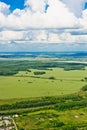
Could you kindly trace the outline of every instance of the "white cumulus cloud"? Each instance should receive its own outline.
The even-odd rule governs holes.
[[[25,7],[26,5],[28,9],[29,8],[32,12],[41,12],[41,13],[45,12],[45,8],[47,1],[48,0],[26,0],[25,3]]]
[[[87,9],[83,11],[82,14],[82,18],[80,18],[80,22],[83,28],[86,29],[87,29]]]
[[[67,6],[71,12],[72,11],[76,16],[80,17],[78,16],[81,16],[82,12],[83,8],[84,10],[85,2],[87,2],[87,0],[62,0]]]
[[[25,42],[30,43],[54,43],[82,43],[82,42],[86,43],[87,41],[86,35],[87,34],[83,35],[80,34],[87,30],[87,10],[82,10],[83,8],[84,2],[86,2],[86,0],[85,1],[83,0],[76,1],[76,0],[43,0],[25,0],[25,8],[21,10],[20,9],[16,9],[12,12],[9,11],[10,6],[2,2],[0,2],[0,43],[5,43],[6,40],[8,44],[12,42],[23,43]],[[81,31],[79,35],[79,30]],[[73,34],[71,33],[73,30]],[[78,33],[77,35],[75,34]]]
[[[48,0],[47,3],[49,6],[46,12],[45,11],[46,1],[44,0],[27,0],[26,3],[27,7],[23,10],[18,9],[14,10],[14,12],[7,15],[6,18],[6,22],[5,27],[11,29],[24,29],[29,28],[27,29],[32,28],[68,28],[77,27],[78,25],[78,20],[74,15],[73,13],[69,11],[67,7],[59,0]],[[1,15],[1,17],[0,22],[2,18],[2,17]],[[28,5],[29,3],[29,7]],[[1,14],[3,15],[5,14]],[[3,21],[4,23],[4,20]]]
[[[9,13],[9,7],[11,7],[3,2],[0,2],[0,13],[7,14]]]

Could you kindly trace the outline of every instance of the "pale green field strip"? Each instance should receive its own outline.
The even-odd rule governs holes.
[[[65,71],[62,69],[56,68],[51,71],[47,70],[42,70],[46,72],[46,74],[42,75],[40,75],[38,76],[43,78],[37,78],[29,77],[27,76],[36,76],[32,73],[38,70],[31,70],[32,72],[29,72],[27,75],[26,72],[20,72],[14,76],[0,76],[0,99],[19,98],[37,97],[46,96],[54,96],[68,94],[74,93],[80,91],[81,87],[86,84],[86,82],[82,82],[81,79],[84,79],[82,78],[87,77],[87,70],[81,70],[69,71]],[[50,78],[48,77],[53,76],[57,79],[61,79],[59,80],[55,80],[45,79],[45,78]],[[41,70],[39,70],[37,71],[41,71]],[[46,77],[44,78],[42,77]]]
[[[27,73],[23,71],[22,71],[15,75],[16,76],[22,77],[22,76],[26,77],[30,76],[29,77],[33,76],[36,77],[42,77],[44,80],[44,78],[48,78],[52,76],[56,78],[56,79],[60,79],[61,81],[61,79],[68,80],[80,80],[85,77],[87,77],[87,69],[85,70],[78,70],[64,71],[64,69],[60,68],[53,68],[52,71],[48,70],[43,70],[31,69],[31,72]],[[44,71],[47,73],[43,75],[34,75],[35,70],[36,71]]]

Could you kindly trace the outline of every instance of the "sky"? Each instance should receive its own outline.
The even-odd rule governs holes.
[[[0,0],[0,52],[7,51],[5,52],[14,51],[87,51],[87,0]]]

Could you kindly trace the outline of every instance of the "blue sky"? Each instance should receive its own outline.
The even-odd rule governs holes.
[[[24,9],[24,0],[0,0],[0,1],[10,5],[11,6],[10,9],[12,11],[17,8],[22,9]],[[87,2],[84,2],[84,9],[86,9],[87,7]],[[78,3],[79,3],[79,2],[78,1]]]
[[[87,9],[87,1],[84,6],[84,9]]]
[[[10,5],[10,10],[12,11],[17,8],[22,9],[24,8],[24,0],[0,0],[0,1],[5,3],[9,5]]]
[[[10,11],[14,11],[16,8],[20,9],[24,9],[25,8],[24,1],[25,0],[0,0],[0,1],[5,3],[9,5],[10,5]],[[45,10],[46,8],[46,11],[49,6],[47,3]]]
[[[0,52],[3,51],[73,51],[86,51],[87,49],[87,0],[36,0],[0,0]]]

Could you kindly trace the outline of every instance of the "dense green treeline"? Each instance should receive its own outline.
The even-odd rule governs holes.
[[[45,61],[47,62],[43,61],[33,61],[23,60],[25,61],[18,60],[14,60],[10,61],[12,60],[5,61],[7,60],[1,60],[0,63],[0,75],[13,75],[19,72],[20,71],[27,71],[29,69],[45,69],[58,67],[61,68],[65,68],[63,69],[67,71],[72,70],[79,70],[84,69],[86,65],[85,64],[75,63],[67,63],[63,62],[65,63],[61,62],[51,61]]]
[[[75,102],[77,101],[75,101],[64,103],[60,103],[56,105],[55,106],[56,110],[61,110],[59,111],[64,110],[77,109],[84,107],[87,107],[87,99],[85,100]]]
[[[78,108],[85,107],[87,106],[87,99],[83,98],[82,96],[74,95],[69,95],[71,96],[59,97],[45,97],[37,100],[36,98],[36,100],[26,101],[17,102],[13,104],[8,104],[0,105],[0,109],[1,111],[4,110],[18,109],[27,108],[33,108],[42,106],[45,107],[43,106],[53,105],[54,107],[54,109],[59,110],[64,110],[68,109],[66,110]]]
[[[31,126],[30,130],[32,130],[34,127],[31,121],[30,121],[31,119],[34,123],[35,121],[35,127],[39,130],[39,128],[44,130],[44,129],[61,130],[79,130],[80,128],[84,130],[87,128],[87,126],[86,122],[80,122],[76,123],[72,121],[73,122],[70,122],[66,121],[69,123],[64,122],[64,120],[60,118],[61,116],[60,112],[65,113],[66,113],[67,110],[69,114],[71,112],[69,111],[74,111],[78,110],[79,112],[79,109],[83,108],[83,109],[87,107],[87,97],[84,95],[86,94],[84,91],[84,94],[75,94],[63,96],[57,97],[46,97],[30,99],[26,99],[22,101],[18,101],[11,104],[9,104],[9,102],[6,104],[0,105],[0,115],[12,115],[10,116],[17,114],[20,116],[16,119],[14,120],[18,123],[19,121],[18,128],[19,130],[27,129],[28,127]],[[82,112],[80,112],[80,116],[84,116]],[[74,118],[75,118],[79,117],[77,115],[79,114],[76,114]],[[27,121],[29,122],[28,124]]]
[[[34,75],[42,75],[46,73],[47,72],[41,71],[42,72],[38,71],[36,71],[35,70]]]

